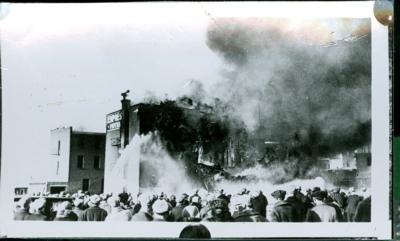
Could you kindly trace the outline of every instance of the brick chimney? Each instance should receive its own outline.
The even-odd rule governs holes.
[[[130,115],[129,115],[131,103],[130,99],[126,99],[128,92],[129,94],[129,90],[125,91],[127,92],[120,93],[123,98],[121,101],[122,107],[122,115],[120,132],[121,140],[121,147],[124,148],[129,144],[129,131]]]

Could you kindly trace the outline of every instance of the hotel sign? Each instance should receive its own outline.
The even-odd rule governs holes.
[[[106,116],[106,131],[110,131],[120,129],[122,117],[122,111],[118,111],[111,113]]]

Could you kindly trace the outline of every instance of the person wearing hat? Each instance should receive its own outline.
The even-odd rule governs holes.
[[[147,204],[151,198],[145,194],[141,194],[137,197],[137,201],[134,208],[136,210],[132,214],[131,222],[136,221],[152,221],[153,219],[152,215],[149,212],[149,207]]]
[[[192,198],[196,197],[200,199],[198,200],[201,200],[201,198],[199,194],[198,195],[199,191],[197,188],[194,192],[194,194],[189,197],[189,202],[192,202]]]
[[[315,204],[315,206],[309,210],[308,211],[306,217],[306,221],[309,222],[338,222],[339,220],[336,209],[333,207],[329,205],[324,202],[326,200],[327,196],[327,192],[325,191],[318,190],[314,190],[312,194],[313,200]]]
[[[180,222],[183,221],[183,211],[185,207],[189,205],[188,199],[188,195],[184,193],[185,194],[182,194],[178,201],[177,205],[176,206],[172,208],[171,213],[171,219],[176,222]]]
[[[346,220],[345,218],[345,214],[344,205],[345,205],[343,197],[339,194],[341,193],[334,191],[336,192],[331,192],[329,196],[331,197],[331,201],[325,203],[335,208],[337,213],[338,218],[340,222],[344,222]]]
[[[225,200],[229,205],[230,199],[230,197],[229,196],[225,194],[224,189],[219,189],[219,193],[217,197],[218,199],[222,199]]]
[[[353,222],[356,210],[359,203],[359,202],[363,200],[363,197],[360,196],[355,193],[354,188],[355,187],[351,187],[349,190],[349,194],[347,198],[347,205],[345,211],[347,215],[347,221],[349,222]]]
[[[271,195],[276,201],[273,207],[270,215],[268,220],[272,222],[294,222],[294,211],[292,205],[286,201],[285,202],[286,191],[282,190],[275,190]]]
[[[209,203],[208,200],[204,198],[204,199],[201,200],[201,208],[198,215],[200,219],[204,219],[207,215],[207,213],[211,211],[211,208]]]
[[[191,201],[191,203],[183,209],[182,216],[185,221],[201,221],[196,219],[198,219],[198,217],[197,217],[200,211],[201,207],[200,201],[200,197],[198,196],[192,196]]]
[[[248,195],[246,196],[243,195],[243,199],[236,205],[236,210],[232,217],[235,223],[236,222],[265,222],[266,218],[261,215],[253,208],[252,204],[251,199]]]
[[[29,215],[25,216],[24,220],[37,221],[45,221],[49,220],[47,216],[45,214],[44,216],[44,211],[46,203],[46,199],[44,198],[39,198],[34,201],[30,203],[29,208]]]
[[[107,216],[107,211],[99,207],[99,205],[101,201],[101,199],[99,195],[95,194],[95,195],[90,196],[88,204],[90,206],[84,211],[83,211],[81,216],[79,217],[78,221],[104,221]]]
[[[227,200],[218,198],[210,201],[210,206],[211,210],[207,214],[207,215],[203,220],[203,221],[214,222],[229,222],[233,221],[233,219],[229,211]]]
[[[79,218],[82,214],[85,209],[84,206],[84,200],[81,198],[75,198],[73,201],[73,205],[72,212],[75,213],[75,214],[78,218],[79,220]]]
[[[54,221],[76,221],[78,220],[78,216],[72,211],[72,205],[69,201],[65,201],[58,205],[57,208],[56,212],[57,210],[56,216],[54,219]]]
[[[253,206],[254,211],[258,213],[265,218],[266,216],[266,208],[268,204],[268,202],[267,198],[263,193],[261,190],[257,190],[254,196],[250,200],[252,208]]]
[[[172,207],[176,207],[177,204],[176,197],[175,195],[171,195],[167,200],[170,204]]]
[[[20,198],[20,199],[16,204],[14,212],[14,220],[24,220],[27,215],[29,215],[29,207],[31,202],[33,201],[31,197],[27,196],[24,196]]]
[[[360,201],[357,207],[354,217],[354,222],[370,222],[371,220],[371,196],[368,197],[364,199],[365,200]]]
[[[171,207],[169,203],[165,200],[163,199],[159,199],[155,201],[152,206],[153,214],[153,221],[162,221],[160,222],[170,221],[170,213]]]
[[[290,203],[292,205],[294,213],[293,214],[293,221],[296,222],[304,222],[306,216],[307,210],[305,203],[303,203],[303,200],[301,195],[299,195],[301,189],[297,188],[296,188],[292,191],[292,195],[286,198],[286,202]]]
[[[130,221],[131,217],[131,212],[128,210],[123,209],[120,205],[120,202],[119,197],[112,197],[114,196],[107,198],[107,202],[111,208],[105,220],[106,221]]]

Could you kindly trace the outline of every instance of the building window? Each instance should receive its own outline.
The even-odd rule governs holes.
[[[90,181],[89,179],[83,179],[82,182],[82,191],[89,191]]]
[[[100,157],[101,156],[96,156],[98,155],[94,156],[94,169],[100,169],[101,168]]]
[[[82,169],[84,169],[84,156],[82,155],[78,155],[77,158],[77,168]]]

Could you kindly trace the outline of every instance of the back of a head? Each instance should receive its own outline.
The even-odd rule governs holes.
[[[33,214],[35,213],[39,213],[39,212],[43,207],[44,209],[44,207],[46,203],[46,199],[42,198],[40,198],[30,203],[29,208],[29,212]]]
[[[74,206],[80,209],[83,209],[84,200],[81,198],[75,198],[73,201]]]
[[[98,206],[102,200],[101,199],[99,195],[95,194],[91,196],[90,195],[89,201],[89,205],[92,206]]]
[[[120,198],[118,196],[114,197],[116,196],[112,196],[107,199],[107,203],[112,207],[118,207],[120,204]]]
[[[22,196],[18,202],[17,202],[16,206],[21,209],[28,210],[29,210],[30,204],[33,200],[28,196],[23,196],[23,198]]]
[[[70,211],[71,211],[72,207],[72,205],[69,201],[65,201],[60,204],[59,205],[56,209],[57,213],[57,216],[62,216],[66,214]]]
[[[210,232],[204,225],[200,224],[196,224],[194,225],[189,225],[184,228],[181,232],[179,236],[179,238],[194,239],[209,239],[211,238],[211,234]]]

